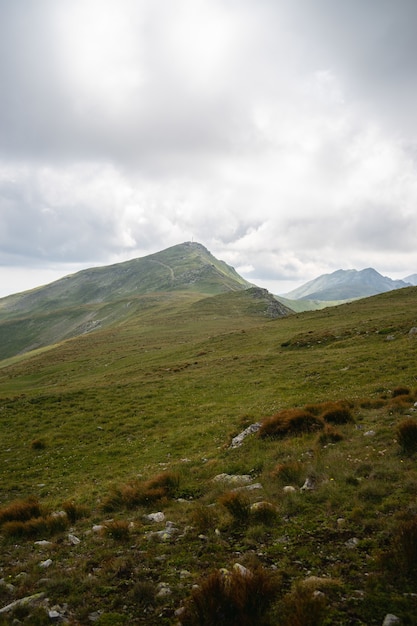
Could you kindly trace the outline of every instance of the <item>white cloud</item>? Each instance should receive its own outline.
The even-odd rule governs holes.
[[[204,0],[154,0],[40,0],[37,4],[26,1],[0,4],[0,79],[3,85],[0,106],[0,263],[5,268],[3,294],[15,290],[12,267],[35,267],[56,271],[132,258],[193,238],[243,271],[248,279],[272,285],[283,280],[302,282],[341,267],[374,266],[377,270],[415,273],[417,262],[413,238],[416,227],[417,174],[415,108],[417,93],[414,79],[417,61],[412,23],[417,11],[411,0],[395,3],[335,3],[328,0],[295,3]]]

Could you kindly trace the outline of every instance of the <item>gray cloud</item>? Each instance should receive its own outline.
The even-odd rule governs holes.
[[[0,265],[4,293],[17,285],[7,278],[14,264],[68,269],[143,255],[192,238],[259,281],[306,280],[342,266],[372,265],[388,273],[387,252],[394,272],[415,273],[417,257],[413,251],[414,213],[417,199],[416,48],[414,29],[417,12],[415,0],[335,2],[331,0],[259,1],[182,0],[178,2],[134,0],[22,0],[0,3]]]

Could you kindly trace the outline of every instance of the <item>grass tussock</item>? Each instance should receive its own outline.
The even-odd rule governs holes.
[[[68,500],[63,503],[62,507],[66,514],[71,524],[75,524],[79,520],[84,518],[89,517],[90,513],[89,508],[83,505],[80,505],[71,500]]]
[[[292,592],[285,596],[282,608],[282,619],[279,623],[283,626],[320,626],[324,625],[326,616],[326,601],[325,594],[317,590],[313,590],[306,585],[298,584]]]
[[[236,567],[231,571],[219,570],[212,573],[200,582],[199,586],[194,588],[183,613],[180,618],[180,623],[184,626],[217,626],[221,624],[225,626],[252,626],[256,624],[260,626],[271,624],[268,613],[281,588],[281,582],[277,576],[261,567],[250,571],[243,568]]]
[[[259,435],[262,439],[267,438],[281,438],[287,436],[292,436],[315,432],[324,428],[324,422],[321,418],[314,415],[310,412],[304,409],[286,409],[262,421],[259,431]]]
[[[395,398],[401,396],[410,396],[411,392],[409,388],[404,386],[398,386],[392,390],[392,398]]]
[[[34,518],[42,516],[42,510],[38,499],[30,496],[29,498],[13,502],[7,506],[0,509],[0,526],[2,526],[8,522],[24,522]]]
[[[336,443],[343,440],[343,435],[331,424],[326,424],[322,432],[318,436],[318,443],[321,445],[326,445]]]
[[[272,478],[278,479],[282,485],[285,485],[302,482],[305,471],[305,467],[304,464],[298,461],[287,461],[289,462],[278,463],[272,471],[271,474]]]
[[[129,539],[130,533],[130,524],[125,520],[115,520],[106,523],[105,530],[106,534],[115,540],[122,541]]]
[[[412,454],[417,452],[417,421],[412,418],[408,418],[403,420],[398,424],[396,432],[397,438],[398,443],[402,451],[406,454]]]
[[[248,497],[239,491],[230,491],[222,495],[219,499],[219,503],[224,506],[232,517],[235,525],[245,526],[249,523],[250,509],[250,501]]]
[[[67,516],[59,514],[53,514],[35,518],[24,521],[17,521],[19,520],[5,522],[2,526],[2,531],[5,536],[13,538],[30,539],[44,538],[46,536],[51,536],[65,531],[69,525]]]
[[[178,490],[179,484],[179,478],[178,474],[171,472],[163,472],[147,481],[133,480],[123,485],[114,487],[112,493],[102,502],[102,509],[109,512],[125,508],[132,509],[141,506],[148,506],[162,500],[172,498]]]

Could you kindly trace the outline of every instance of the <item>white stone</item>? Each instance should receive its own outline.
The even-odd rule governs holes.
[[[40,564],[39,562],[39,566],[43,568],[47,568],[51,566],[53,561],[51,560],[53,559],[48,559],[44,561],[43,560]]]
[[[393,614],[387,614],[384,619],[382,626],[390,626],[399,625],[401,622],[400,618]]]
[[[288,485],[283,487],[283,492],[286,493],[292,493],[296,492],[296,488],[293,486]]]
[[[260,421],[256,423],[252,424],[239,434],[233,438],[231,443],[230,448],[235,448],[240,446],[245,438],[250,435],[260,430],[261,425]]]
[[[252,577],[252,574],[250,570],[239,563],[235,563],[233,566],[233,570],[239,573],[241,576],[249,578]]]
[[[77,545],[81,543],[80,539],[74,535],[70,533],[69,535],[68,533],[68,540],[71,545]]]
[[[93,524],[92,531],[98,533],[102,531],[103,531],[104,527],[103,525],[94,525]]]
[[[163,512],[156,512],[146,515],[144,515],[144,518],[150,521],[155,522],[161,522],[165,520],[165,516]]]

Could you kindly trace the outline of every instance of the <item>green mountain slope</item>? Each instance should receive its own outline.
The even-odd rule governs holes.
[[[236,562],[254,574],[237,580],[243,587],[239,597],[246,611],[256,611],[252,623],[309,625],[314,610],[314,624],[381,624],[386,613],[399,614],[404,624],[412,624],[416,613],[414,543],[417,510],[415,505],[416,453],[400,447],[398,427],[408,420],[415,422],[415,339],[417,288],[407,288],[333,308],[272,319],[257,291],[236,291],[205,298],[179,294],[142,296],[143,308],[123,322],[2,363],[0,376],[0,554],[4,584],[0,589],[1,607],[28,596],[43,594],[38,603],[7,609],[6,622],[45,623],[52,608],[75,625],[89,623],[91,617],[104,624],[202,624],[201,615],[193,618],[195,589],[203,589],[212,620],[221,601],[221,581],[207,588],[210,574],[241,571]],[[275,438],[250,434],[240,447],[230,447],[232,438],[249,425],[266,420],[284,409],[309,407],[307,424],[317,427]],[[320,416],[326,406],[335,421],[325,424]],[[249,481],[253,489],[234,492],[239,481]],[[162,512],[166,518],[158,522],[146,516]],[[252,580],[246,601],[244,580]],[[308,478],[313,487],[300,489]]]
[[[145,257],[110,266],[88,269],[36,289],[0,299],[0,359],[8,358],[16,354],[46,346],[63,340],[120,322],[148,307],[155,297],[158,302],[169,302],[175,297],[193,299],[247,289],[251,287],[234,269],[216,258],[201,244],[188,242]]]
[[[400,616],[404,624],[413,624],[417,608],[415,595],[416,451],[400,446],[401,423],[415,422],[415,369],[417,288],[407,288],[324,310],[271,319],[266,303],[252,290],[230,292],[206,298],[180,293],[142,295],[143,308],[123,322],[2,363],[0,376],[0,554],[4,584],[0,587],[1,606],[41,593],[40,602],[8,609],[5,622],[46,623],[52,607],[71,623],[133,624],[214,623],[216,612],[234,600],[226,594],[239,582],[239,605],[258,623],[282,626],[317,624],[381,624],[387,612]],[[249,425],[266,420],[283,410],[308,407],[306,429],[277,438],[251,434],[239,448],[229,447],[233,438]],[[209,611],[210,620],[199,617],[193,598]],[[325,424],[320,416],[327,406],[333,421]],[[253,489],[234,491],[240,481],[251,483]],[[159,512],[166,517],[159,522],[146,516]],[[308,477],[311,488],[301,489]]]

